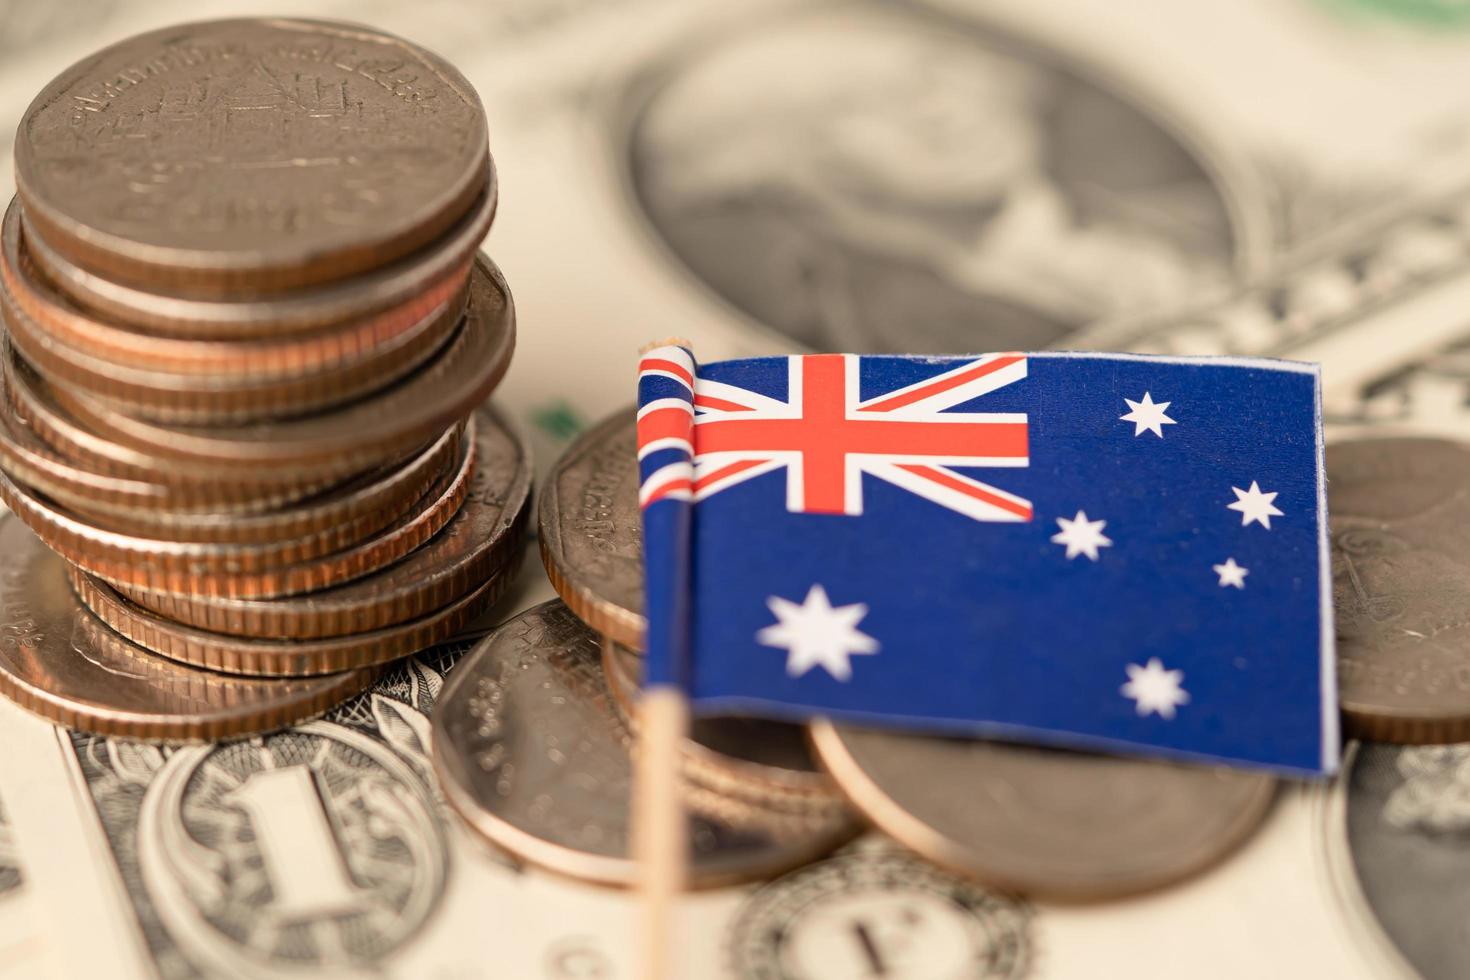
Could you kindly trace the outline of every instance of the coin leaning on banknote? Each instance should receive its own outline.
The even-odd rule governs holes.
[[[530,501],[531,463],[524,441],[485,402],[508,368],[515,342],[515,311],[505,279],[478,247],[497,211],[498,188],[484,111],[473,88],[449,63],[407,41],[366,28],[322,21],[238,18],[185,25],[128,38],[77,63],[44,87],[21,119],[15,150],[17,194],[0,227],[0,498],[8,505],[0,608],[9,638],[0,657],[0,688],[28,708],[73,728],[160,740],[210,739],[264,732],[320,714],[367,686],[386,665],[457,634],[495,602],[518,567]]]

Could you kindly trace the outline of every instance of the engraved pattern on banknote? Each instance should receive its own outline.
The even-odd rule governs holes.
[[[1345,329],[1465,274],[1470,263],[1470,188],[1463,188],[1426,200],[1406,202],[1395,211],[1351,224],[1291,256],[1259,282],[1250,283],[1227,298],[1164,315],[1116,319],[1099,323],[1071,339],[1077,346],[1167,354],[1284,354],[1307,341]]]
[[[172,749],[73,732],[71,740],[106,837],[157,970],[169,979],[221,974],[266,977],[294,975],[301,969],[369,970],[412,938],[432,915],[450,871],[445,825],[428,758],[429,714],[443,686],[445,673],[471,645],[459,641],[395,664],[376,685],[319,720],[264,738]]]
[[[1350,398],[1324,406],[1324,422],[1344,436],[1396,430],[1440,434],[1461,438],[1470,437],[1470,341],[1459,341],[1367,381]],[[1466,227],[1470,230],[1470,213]]]
[[[1234,218],[1252,203],[1213,176],[1224,170],[1201,158],[1200,141],[1171,131],[1137,99],[1104,90],[1053,57],[1039,58],[969,23],[908,13],[832,11],[768,22],[720,42],[684,47],[694,57],[661,66],[639,81],[627,153],[636,200],[672,253],[725,302],[813,348],[864,351],[947,351],[1051,347],[1095,319],[1172,309],[1228,288],[1249,246]]]
[[[2,802],[0,802],[0,899],[18,887],[23,882],[19,851]]]
[[[1398,746],[1362,743],[1349,771],[1342,775],[1347,782],[1346,835],[1352,864],[1364,900],[1393,944],[1426,980],[1461,977],[1470,954],[1470,935],[1464,927],[1465,881],[1470,878],[1470,850],[1465,845],[1470,826],[1470,745]]]
[[[857,976],[891,977],[900,980],[939,976],[993,980],[1024,977],[1032,959],[1031,908],[1025,903],[939,871],[887,843],[872,839],[860,842],[835,857],[784,876],[755,892],[736,915],[725,937],[730,972],[749,980],[825,980]]]
[[[406,764],[380,742],[324,721],[261,739],[179,750],[161,769],[143,801],[138,824],[139,855],[144,882],[157,903],[163,921],[187,955],[214,971],[234,970],[242,960],[260,972],[364,966],[385,955],[423,924],[438,899],[448,866],[445,845],[429,794]]]

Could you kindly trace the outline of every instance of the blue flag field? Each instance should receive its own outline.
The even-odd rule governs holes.
[[[1338,740],[1318,374],[1315,366],[1283,361],[1055,353],[928,357],[828,355],[759,358],[698,365],[686,349],[664,346],[643,356],[639,385],[639,437],[648,593],[649,682],[680,685],[698,709],[797,718],[820,715],[877,725],[1256,766],[1310,776],[1336,770]]]

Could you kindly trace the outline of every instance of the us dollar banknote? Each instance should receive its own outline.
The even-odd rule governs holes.
[[[703,358],[804,349],[963,351],[1054,346],[1303,357],[1324,362],[1333,437],[1385,431],[1470,432],[1470,186],[1469,24],[1418,19],[1374,0],[1286,0],[865,3],[689,0],[512,0],[479,7],[450,0],[235,3],[213,0],[45,4],[0,0],[0,193],[10,194],[9,139],[29,99],[59,70],[111,40],[176,21],[263,12],[353,19],[406,35],[446,55],[476,84],[488,108],[504,203],[487,246],[513,282],[522,324],[514,368],[497,397],[533,431],[545,467],[579,426],[628,402],[633,350],[654,336],[688,335]],[[322,967],[350,975],[632,977],[629,900],[519,867],[483,845],[445,811],[423,762],[425,718],[462,645],[424,654],[330,717],[263,740],[172,749],[81,736],[5,711],[0,792],[10,818],[3,841],[24,872],[0,892],[0,961],[30,975],[271,976]],[[1141,900],[1088,908],[1031,905],[947,876],[872,836],[833,858],[764,886],[691,897],[683,952],[687,976],[1177,976],[1360,976],[1453,962],[1456,949],[1384,931],[1394,908],[1417,909],[1409,890],[1358,883],[1317,791],[1291,789],[1244,851],[1198,879]],[[1403,833],[1448,834],[1417,817]]]
[[[1067,347],[1295,356],[1323,361],[1328,389],[1344,390],[1435,350],[1459,336],[1470,291],[1470,95],[1459,81],[1470,46],[1463,22],[1416,20],[1374,0],[1220,0],[1195,4],[941,0],[895,3],[759,0],[734,7],[714,0],[516,0],[479,9],[451,0],[403,5],[380,0],[324,0],[272,6],[272,12],[346,17],[403,33],[449,57],[482,92],[506,194],[489,246],[514,283],[525,329],[504,394],[518,411],[552,431],[625,402],[625,374],[607,369],[652,336],[688,335],[705,358],[788,349],[946,352]],[[249,12],[251,4],[87,1],[52,12],[6,0],[0,24],[13,25],[0,66],[0,142],[46,78],[108,40],[176,20]],[[0,190],[8,187],[9,152],[0,144]],[[564,356],[570,334],[583,356]]]
[[[1392,366],[1378,374],[1366,376],[1361,382],[1337,392],[1325,405],[1325,422],[1330,436],[1341,439],[1388,435],[1417,435],[1464,439],[1470,432],[1470,342],[1457,340]]]
[[[38,918],[38,912],[27,884],[21,852],[3,802],[0,799],[0,977],[22,977],[50,972],[55,968],[44,922]]]
[[[170,748],[67,731],[3,706],[0,726],[9,756],[0,773],[0,791],[16,799],[16,838],[37,856],[34,890],[54,928],[61,975],[181,978],[212,976],[271,978],[305,975],[427,977],[636,978],[631,941],[635,910],[629,895],[564,880],[518,864],[472,837],[443,802],[428,760],[428,713],[469,643],[457,641],[400,663],[370,690],[325,717],[264,738]],[[1259,834],[1225,865],[1165,892],[1113,905],[1074,907],[1031,903],[944,873],[876,835],[769,883],[691,895],[680,910],[678,976],[782,978],[992,978],[1101,976],[1174,977],[1185,962],[1192,976],[1374,976],[1363,953],[1343,932],[1325,875],[1313,872],[1313,840],[1320,833],[1310,789],[1287,792]],[[86,943],[61,938],[79,920],[89,924]]]

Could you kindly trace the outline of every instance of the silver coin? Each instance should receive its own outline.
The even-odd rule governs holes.
[[[1178,880],[1222,858],[1258,826],[1275,792],[1275,779],[1260,773],[1062,751],[974,740],[942,738],[863,729],[819,721],[811,728],[818,755],[853,803],[881,829],[935,863],[1004,889],[1060,900],[1094,900],[1138,893]]]
[[[753,794],[780,805],[803,810],[848,810],[832,778],[820,768],[812,752],[805,725],[751,717],[719,715],[693,717],[682,747],[686,774],[690,779],[718,791],[744,798]],[[604,674],[620,717],[637,732],[635,705],[642,669],[642,657],[626,647],[604,639],[602,655]]]
[[[152,654],[117,635],[83,607],[67,584],[66,563],[13,516],[0,518],[0,694],[57,724],[105,735],[168,741],[215,740],[270,732],[319,715],[372,684],[383,668],[373,667],[308,678],[286,679],[239,677],[178,663]]]
[[[589,625],[618,643],[642,650],[645,632],[641,520],[638,504],[638,470],[634,410],[629,406],[585,433],[556,462],[538,500],[539,536],[542,555],[554,587],[570,608]]]
[[[433,761],[447,799],[477,832],[528,862],[575,877],[611,885],[631,886],[639,870],[630,853],[629,812],[632,792],[631,735],[618,718],[600,668],[599,636],[579,621],[562,602],[554,601],[529,609],[482,641],[457,668],[433,715]],[[845,840],[851,831],[822,824],[817,830],[779,813],[764,813],[759,805],[706,792],[692,805],[689,823],[691,886],[706,887],[767,877],[815,858]]]
[[[1431,439],[1378,439],[1332,445],[1327,452],[1340,704],[1348,731],[1370,739],[1403,743],[1452,742],[1470,739],[1470,625],[1465,614],[1470,594],[1470,447],[1451,441]]]

